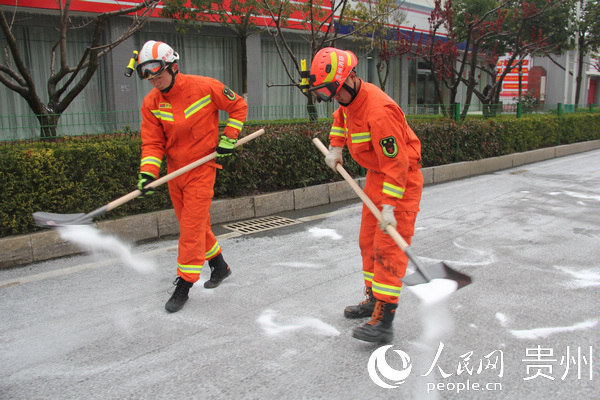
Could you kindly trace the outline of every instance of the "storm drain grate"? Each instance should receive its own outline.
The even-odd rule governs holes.
[[[223,225],[223,227],[242,234],[250,234],[295,224],[302,223],[299,221],[277,216],[269,216],[235,223],[226,225]]]

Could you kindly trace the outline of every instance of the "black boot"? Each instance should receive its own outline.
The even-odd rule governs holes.
[[[208,261],[211,272],[211,276],[209,280],[204,283],[204,287],[210,289],[215,288],[227,277],[231,274],[231,270],[223,258],[222,254],[219,255]]]
[[[349,306],[345,308],[344,313],[344,317],[351,319],[365,318],[371,316],[375,308],[376,300],[373,294],[371,287],[365,287],[365,296],[367,296],[367,299],[355,306]]]
[[[180,310],[184,305],[189,298],[188,294],[190,289],[194,284],[186,281],[180,277],[177,277],[173,283],[176,287],[171,297],[165,305],[165,309],[170,312],[176,312]]]
[[[372,319],[363,325],[354,329],[353,333],[353,337],[357,339],[369,342],[390,342],[393,338],[393,331],[392,324],[397,307],[397,303],[388,303],[378,300],[377,301],[372,317]]]

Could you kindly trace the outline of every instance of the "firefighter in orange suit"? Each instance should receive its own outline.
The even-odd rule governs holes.
[[[138,187],[147,196],[153,189],[145,189],[146,185],[158,177],[161,164],[165,154],[169,173],[187,165],[215,151],[219,157],[231,154],[247,115],[247,103],[240,97],[218,80],[206,77],[182,74],[178,69],[179,56],[168,44],[158,41],[147,41],[139,52],[136,70],[140,79],[148,79],[155,88],[145,97],[141,110],[142,114],[141,136],[142,140],[142,155]],[[215,288],[232,272],[223,257],[221,248],[211,229],[209,209],[214,192],[213,188],[217,169],[222,167],[213,160],[169,181],[169,192],[180,227],[180,235],[177,262],[177,277],[174,283],[175,289],[165,306],[168,312],[178,312],[188,299],[189,290],[198,279],[206,259],[211,269],[211,278],[203,284],[205,288]],[[219,134],[219,110],[227,111],[229,118],[223,132]]]
[[[383,213],[381,224],[367,207],[363,205],[359,242],[362,258],[366,300],[355,306],[347,306],[344,313],[347,318],[358,318],[371,317],[370,321],[354,329],[353,337],[370,342],[386,342],[393,338],[392,324],[408,262],[408,258],[384,229],[389,224],[395,227],[404,239],[410,244],[419,207],[423,183],[423,178],[420,170],[421,150],[420,141],[409,126],[401,109],[390,97],[377,87],[357,77],[355,69],[358,61],[353,52],[332,48],[324,48],[315,55],[310,70],[311,90],[322,101],[336,100],[341,106],[333,113],[334,121],[329,135],[330,149],[325,161],[334,171],[338,163],[342,164],[342,150],[345,145],[356,162],[367,170],[365,192]]]

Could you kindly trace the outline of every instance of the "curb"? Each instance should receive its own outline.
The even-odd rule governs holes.
[[[213,200],[210,210],[212,225],[272,215],[280,212],[300,210],[358,198],[356,194],[344,180],[337,182],[284,191],[232,199],[221,199]],[[589,151],[600,148],[600,140],[590,141],[535,150],[474,161],[450,164],[422,169],[425,185],[437,184],[468,177],[494,172],[527,164]],[[0,269],[7,268],[82,253],[81,249],[62,239],[55,230],[46,230],[40,232],[12,236],[0,239]],[[94,225],[100,230],[116,236],[128,243],[173,237],[179,234],[179,224],[172,209],[95,223]],[[364,189],[365,177],[354,179]]]

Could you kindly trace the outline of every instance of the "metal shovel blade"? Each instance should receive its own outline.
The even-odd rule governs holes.
[[[34,212],[33,215],[34,221],[37,226],[44,228],[52,228],[67,225],[87,225],[92,223],[92,218],[88,216],[88,214],[81,213],[69,214],[61,214],[42,212]]]
[[[472,281],[471,277],[454,270],[442,262],[429,266],[425,267],[425,271],[430,279],[448,279],[456,281],[458,283],[457,290],[465,286],[469,285]],[[403,283],[409,286],[413,286],[430,282],[429,280],[423,276],[418,269],[415,272],[407,276],[402,279]]]

